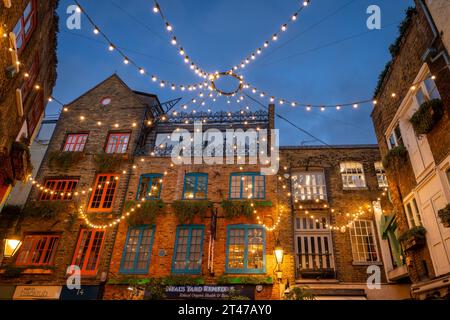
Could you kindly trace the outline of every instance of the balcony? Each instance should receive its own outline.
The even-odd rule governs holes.
[[[335,278],[335,270],[333,264],[333,257],[331,253],[297,253],[297,278],[310,279],[331,279]]]
[[[403,278],[408,277],[408,270],[406,265],[402,265],[402,266],[394,268],[393,270],[388,271],[388,280],[391,281],[396,281]]]

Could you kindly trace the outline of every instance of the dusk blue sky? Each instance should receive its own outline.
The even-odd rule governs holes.
[[[312,0],[310,6],[301,12],[297,21],[267,50],[252,64],[241,71],[246,81],[277,97],[317,104],[335,104],[371,98],[380,72],[390,57],[388,48],[398,35],[397,26],[404,17],[404,10],[413,4],[413,0]],[[303,2],[294,0],[161,0],[159,1],[179,40],[190,57],[206,71],[224,71],[238,63],[274,33]],[[80,0],[81,4],[94,19],[100,28],[130,57],[151,73],[175,83],[196,83],[199,79],[183,62],[175,48],[169,44],[169,37],[159,16],[152,12],[153,0]],[[173,92],[169,88],[161,89],[148,78],[141,75],[132,66],[125,66],[117,53],[109,52],[102,38],[93,34],[92,27],[83,15],[80,30],[68,30],[66,26],[66,8],[74,2],[67,0],[62,0],[59,5],[60,31],[58,38],[58,79],[53,95],[64,103],[70,102],[115,72],[133,89],[156,94],[164,101],[180,97],[186,102],[194,96],[191,92]],[[376,143],[370,115],[372,107],[368,105],[362,106],[357,110],[333,110],[307,112],[303,109],[284,105],[276,107],[276,111],[307,131],[329,144],[353,144]],[[276,119],[276,126],[280,131],[280,145],[318,144],[310,138],[282,120]],[[377,4],[381,8],[382,30],[369,31],[366,26],[367,6]],[[234,112],[248,105],[253,111],[262,108],[248,100],[241,105],[228,105],[223,98],[216,103],[190,109],[205,110],[209,107],[215,111],[231,108]],[[56,113],[59,107],[56,103],[49,103],[47,110],[48,115]]]

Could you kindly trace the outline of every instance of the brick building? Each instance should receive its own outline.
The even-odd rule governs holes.
[[[450,32],[448,21],[443,19],[438,8],[443,1],[426,1],[418,0],[414,9],[409,10],[398,39],[391,49],[392,59],[380,77],[380,81],[375,94],[376,105],[372,113],[372,117],[381,153],[384,158],[390,189],[390,193],[395,209],[395,215],[390,223],[392,248],[397,247],[399,239],[406,257],[406,266],[394,271],[398,276],[409,277],[413,283],[412,288],[413,297],[422,299],[448,296],[449,291],[450,259],[450,229],[448,225],[450,194],[450,124],[449,120],[450,108],[450,73],[448,52],[444,44]],[[428,4],[433,14],[431,16]]]
[[[294,259],[295,278],[290,280],[295,286],[304,287],[316,295],[316,299],[404,299],[410,297],[408,284],[396,284],[388,280],[388,273],[395,264],[402,263],[391,254],[385,232],[385,222],[392,213],[392,207],[386,193],[387,183],[379,152],[377,145],[347,145],[349,146],[299,147],[280,147],[281,160],[280,167],[284,176],[290,193],[281,198],[291,208],[289,215],[290,222],[281,227],[283,245]],[[377,289],[370,289],[367,284],[368,278],[375,269],[379,270],[381,287]]]
[[[0,66],[2,70],[0,74],[0,207],[2,206],[15,181],[22,180],[31,172],[28,146],[35,136],[44,112],[48,97],[51,95],[56,79],[56,36],[58,25],[58,19],[55,13],[58,0],[42,1],[32,0],[6,1],[0,2]]]
[[[70,299],[74,298],[135,299],[154,297],[155,293],[149,290],[151,281],[160,281],[186,289],[185,285],[202,284],[209,285],[210,294],[221,295],[232,288],[237,290],[234,294],[257,298],[279,298],[284,289],[284,283],[277,285],[274,252],[276,241],[274,235],[259,224],[247,199],[253,196],[260,221],[269,225],[281,209],[276,200],[277,181],[275,176],[261,176],[259,165],[171,165],[171,142],[166,138],[177,129],[193,129],[192,120],[200,120],[204,126],[221,130],[245,128],[260,130],[273,128],[273,109],[246,114],[204,113],[189,116],[185,114],[166,114],[172,103],[160,104],[155,95],[131,91],[118,76],[113,75],[65,107],[54,133],[43,161],[35,180],[35,186],[21,214],[21,220],[16,229],[23,243],[18,252],[12,257],[3,259],[0,275],[3,291],[11,292],[14,298],[32,298],[41,293],[48,298]],[[69,275],[67,269],[69,265],[79,265],[81,273],[82,291],[70,290],[65,286]],[[293,270],[283,263],[283,275],[289,277]],[[141,210],[129,209],[133,202],[142,204]],[[177,290],[166,293],[172,298],[180,294]],[[250,146],[246,145],[242,151],[243,157]],[[131,213],[130,218],[114,220]],[[3,219],[8,219],[8,213],[3,212]],[[159,210],[159,203],[164,203],[164,208]]]

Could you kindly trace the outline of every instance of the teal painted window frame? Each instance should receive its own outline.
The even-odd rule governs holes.
[[[207,199],[208,185],[208,174],[206,173],[186,173],[184,179],[183,191],[182,198],[184,200],[203,200]],[[194,194],[193,198],[187,198],[186,196],[186,192],[187,180],[191,178],[195,179],[194,180],[194,188],[193,192]],[[201,178],[206,180],[204,181],[205,187],[205,196],[203,197],[197,197],[197,195],[199,184],[199,179]]]
[[[151,258],[152,249],[155,236],[156,229],[156,225],[140,225],[142,226],[129,227],[127,234],[126,240],[123,251],[120,266],[120,273],[125,274],[148,274]],[[131,232],[134,230],[139,230],[138,243],[137,241],[136,250],[134,254],[134,258],[133,267],[127,270],[124,265],[125,263],[125,259],[127,252],[127,247],[130,240]],[[142,245],[143,235],[144,231],[149,229],[152,230],[152,235],[150,240],[149,249],[149,255],[146,262],[145,267],[139,270],[137,267],[139,260],[139,256]]]
[[[239,224],[237,225],[231,225],[227,226],[226,251],[226,261],[225,272],[231,274],[266,274],[266,235],[265,228],[259,225],[251,224]],[[249,229],[259,229],[262,231],[263,251],[263,267],[259,269],[250,269],[246,267],[248,264],[248,245],[249,247],[248,237]],[[243,262],[245,267],[241,269],[229,268],[229,256],[230,238],[230,234],[231,230],[240,230],[238,229],[244,230],[244,238],[245,236],[244,245],[244,260]]]
[[[172,266],[171,270],[173,274],[201,274],[202,263],[203,259],[203,249],[205,229],[205,225],[197,225],[191,224],[193,225],[180,225],[177,227],[175,244],[174,249],[172,261]],[[200,243],[200,258],[201,260],[198,268],[192,269],[186,268],[176,268],[177,256],[177,248],[178,250],[180,231],[183,230],[188,230],[188,238],[186,244],[186,255],[184,263],[188,263],[191,255],[192,234],[194,230],[201,230]]]
[[[138,188],[136,196],[136,200],[140,200],[142,199],[138,197],[141,191],[143,178],[150,178],[150,180],[148,184],[148,191],[149,189],[150,191],[153,186],[155,180],[156,181],[163,178],[163,174],[152,173],[150,174],[142,174],[140,177]],[[146,195],[145,199],[148,200],[155,200],[160,199],[161,194],[163,186],[162,182],[157,196],[155,197],[151,197]]]
[[[232,173],[230,174],[229,183],[229,199],[247,199],[247,197],[244,197],[244,185],[242,181],[242,177],[251,177],[252,179],[252,199],[265,199],[266,197],[266,177],[258,172],[240,172],[236,173]],[[263,195],[261,196],[255,197],[255,177],[259,177],[259,176],[263,177]],[[239,182],[240,180],[240,196],[238,197],[233,197],[232,195],[233,183],[233,177],[240,177]]]

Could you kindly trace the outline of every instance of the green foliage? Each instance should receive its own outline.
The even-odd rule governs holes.
[[[4,268],[4,273],[0,274],[5,278],[15,278],[19,277],[22,273],[24,269],[20,267],[17,267],[13,265],[9,265]]]
[[[240,295],[239,294],[237,290],[232,289],[229,294],[227,298],[224,300],[252,300],[249,297]]]
[[[438,211],[438,215],[443,223],[447,223],[447,225],[450,221],[450,203],[446,205],[447,206],[443,208]]]
[[[247,284],[256,285],[273,284],[273,278],[271,277],[257,276],[248,276],[236,277],[222,276],[217,279],[217,284]]]
[[[424,227],[420,226],[416,226],[402,233],[398,238],[399,242],[404,242],[409,240],[413,238],[422,239],[424,239],[425,238],[426,230]]]
[[[15,141],[12,146],[11,154],[12,160],[12,164],[14,171],[14,175],[15,179],[23,181],[32,173],[33,167],[31,161],[31,157],[29,147],[26,142],[21,142]]]
[[[156,220],[157,215],[163,212],[163,209],[165,205],[162,200],[149,200],[144,202],[128,201],[125,204],[125,211],[129,211],[133,206],[136,210],[129,215],[126,219],[127,223],[131,226],[136,226],[146,224],[154,224]],[[141,206],[139,209],[136,205],[139,203]]]
[[[201,219],[205,218],[207,212],[211,210],[212,206],[212,202],[207,200],[178,200],[173,202],[172,207],[177,218],[180,223],[191,223],[196,215],[202,218]]]
[[[306,286],[302,286],[304,287],[295,287],[289,290],[291,291],[285,295],[287,300],[315,300],[315,298],[314,294],[310,292]]]
[[[114,172],[120,169],[121,166],[124,161],[124,155],[122,154],[113,154],[101,153],[103,154],[98,154],[94,155],[94,161],[97,171],[101,173],[107,173]]]
[[[382,162],[383,162],[383,167],[386,169],[395,170],[399,170],[402,165],[407,161],[408,157],[408,153],[407,149],[403,146],[398,146],[389,150],[387,154],[385,156]]]
[[[254,208],[259,207],[265,207],[272,206],[272,203],[269,201],[262,201],[240,200],[222,200],[221,205],[226,219],[232,219],[239,216],[252,217],[253,215]],[[253,201],[254,207],[250,206]]]
[[[85,154],[82,152],[64,152],[57,151],[53,152],[50,152],[48,156],[48,160],[49,168],[53,170],[55,169],[59,169],[65,171],[66,171],[70,168],[78,163],[85,158]]]
[[[424,102],[420,107],[413,115],[410,120],[411,123],[417,135],[421,135],[429,133],[435,125],[439,122],[443,115],[443,102],[439,99],[432,99],[434,100]]]
[[[398,28],[399,34],[396,40],[389,48],[390,53],[393,59],[399,53],[401,46],[401,42],[407,31],[411,23],[413,15],[416,13],[416,9],[414,7],[410,7],[406,10],[405,15],[406,15],[404,19],[401,23]],[[387,75],[391,65],[393,61],[389,61],[385,66],[385,67],[379,76],[377,84],[374,93],[373,97],[376,98],[380,92],[384,80]]]
[[[70,214],[75,214],[75,210],[73,202],[69,201],[32,201],[25,206],[23,210],[23,214],[29,217],[47,219],[54,219],[57,215],[61,213]]]

